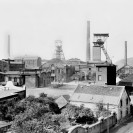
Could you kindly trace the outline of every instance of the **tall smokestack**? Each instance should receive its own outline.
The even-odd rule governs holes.
[[[125,41],[125,66],[127,66],[127,41]]]
[[[8,58],[10,58],[10,35],[8,35]]]
[[[86,60],[87,62],[90,61],[91,57],[89,56],[91,55],[90,52],[90,21],[87,21],[87,40],[86,53]]]

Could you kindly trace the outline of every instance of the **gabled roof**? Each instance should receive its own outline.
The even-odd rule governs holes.
[[[70,100],[70,101],[79,102],[92,103],[96,103],[103,102],[105,104],[109,103],[110,104],[114,105],[118,105],[120,100],[120,98],[122,94],[124,91],[125,87],[123,86],[114,86],[108,85],[110,86],[104,85],[105,86],[91,85],[90,86],[84,85],[78,85],[78,86],[75,90]]]
[[[132,69],[131,68],[133,69],[133,67],[129,65],[124,66],[126,65],[119,67],[117,67],[117,71],[121,70],[121,69],[125,68],[130,69],[128,68]]]
[[[74,93],[83,93],[88,94],[103,95],[114,96],[118,96],[122,93],[120,92],[123,91],[123,86],[119,86],[105,85],[101,86],[103,85],[89,85],[91,86],[83,85],[78,85],[78,86],[75,91]]]

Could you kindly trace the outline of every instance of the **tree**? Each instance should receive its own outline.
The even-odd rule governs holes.
[[[45,98],[46,96],[47,98],[47,94],[41,93],[40,93],[39,97]]]
[[[107,115],[111,113],[111,112],[105,108],[103,102],[101,101],[98,103],[97,103],[96,107],[97,105],[97,109],[96,113],[97,117],[104,116],[104,117],[107,116],[109,116]]]
[[[65,121],[64,116],[62,116],[55,113],[60,113],[58,112],[59,110],[58,106],[55,102],[54,104],[54,99],[48,97],[43,94],[40,94],[40,97],[36,98],[32,96],[30,96],[25,99],[21,101],[17,104],[15,109],[19,109],[18,110],[22,108],[25,111],[21,112],[20,112],[16,115],[12,124],[11,129],[15,131],[17,133],[21,132],[24,133],[40,133],[44,132],[49,133],[60,133],[61,126],[61,122],[62,123],[64,119]]]
[[[72,105],[68,104],[70,105],[67,105],[67,106],[62,112],[63,115],[67,117],[66,118],[70,120],[72,122],[74,122],[75,120],[75,122],[84,124],[85,123],[92,123],[96,121],[95,117],[94,117],[93,113],[90,109],[86,108],[82,105],[79,107]]]

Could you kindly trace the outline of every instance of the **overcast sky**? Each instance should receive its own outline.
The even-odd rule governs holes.
[[[22,55],[35,55],[40,56],[44,59],[49,59],[53,58],[55,47],[55,40],[62,40],[62,45],[65,56],[66,59],[75,58],[79,58],[86,61],[86,43],[87,25],[87,21],[90,20],[91,24],[91,46],[93,41],[93,33],[109,33],[110,36],[107,40],[106,47],[110,57],[115,61],[119,59],[124,58],[124,42],[127,41],[128,43],[128,57],[133,57],[133,0],[0,0],[0,55],[1,59],[7,57],[7,35],[10,34],[11,38],[11,53],[12,57]]]

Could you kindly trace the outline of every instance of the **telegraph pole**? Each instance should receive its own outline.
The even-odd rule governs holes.
[[[107,118],[107,133],[109,133],[109,118]],[[107,103],[107,114],[109,111],[109,103]]]

